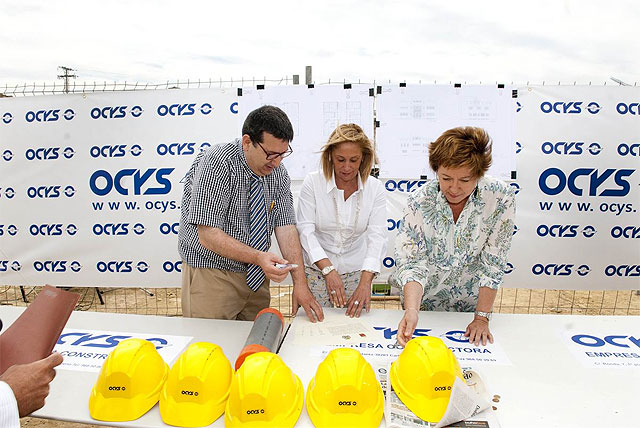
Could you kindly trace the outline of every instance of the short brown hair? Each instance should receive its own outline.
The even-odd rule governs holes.
[[[339,125],[331,134],[328,141],[321,149],[321,164],[324,176],[327,180],[331,179],[333,172],[333,167],[331,157],[333,151],[340,143],[354,143],[358,145],[362,152],[362,160],[359,170],[362,182],[364,183],[370,174],[373,166],[377,159],[372,143],[359,125],[352,123]]]
[[[484,129],[476,127],[458,127],[446,131],[433,142],[429,146],[429,165],[435,173],[439,167],[453,168],[468,167],[475,178],[482,177],[490,167],[492,162],[492,140],[488,134]]]

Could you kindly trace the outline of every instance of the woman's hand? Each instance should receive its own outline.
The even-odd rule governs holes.
[[[334,307],[344,307],[346,301],[346,297],[345,288],[340,276],[336,270],[333,270],[329,273],[325,277],[326,286],[330,301]]]
[[[398,343],[403,346],[406,346],[406,343],[411,339],[419,318],[419,312],[417,308],[413,308],[406,309],[403,317],[400,322],[398,326],[397,337]]]
[[[347,307],[346,316],[359,318],[363,308],[364,310],[365,308],[368,313],[370,308],[371,290],[371,283],[361,279],[360,283],[352,295],[349,299],[347,303]]]
[[[489,329],[489,320],[484,317],[475,316],[473,321],[467,326],[464,336],[468,338],[470,343],[472,343],[477,346],[481,343],[486,347],[487,339],[490,343],[494,343],[493,337]]]

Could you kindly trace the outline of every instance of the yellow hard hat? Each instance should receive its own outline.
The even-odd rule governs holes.
[[[359,427],[378,427],[382,418],[384,410],[384,398],[381,386],[371,366],[357,350],[350,348],[340,348],[331,351],[318,367],[315,376],[308,385],[306,406],[309,416],[315,427],[320,428]]]
[[[229,397],[225,411],[225,426],[229,428],[238,427],[269,427],[290,428],[294,426],[298,419],[302,410],[304,398],[304,389],[300,380],[284,363],[278,355],[268,352],[259,352],[247,356],[244,362],[233,378]]]
[[[230,363],[219,346],[211,343],[203,342],[198,342],[190,345],[180,356],[174,364],[170,371],[160,397],[160,413],[163,420],[166,424],[183,427],[197,427],[209,425],[221,416],[224,410],[229,393],[233,372]]]
[[[456,376],[464,382],[463,375],[456,357],[440,338],[424,336],[410,340],[400,355],[391,365],[390,376],[391,385],[400,399],[415,415],[428,422],[437,423],[443,416],[448,405],[452,387]]]
[[[167,378],[169,368],[151,342],[141,339],[125,339],[118,344],[105,360],[97,380],[91,392],[89,400],[89,410],[92,418],[103,421],[116,422],[135,420],[140,417],[153,407],[158,401],[162,387]]]

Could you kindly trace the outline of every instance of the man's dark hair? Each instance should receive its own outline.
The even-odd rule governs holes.
[[[267,132],[276,138],[290,142],[293,140],[294,132],[290,121],[284,111],[277,107],[269,105],[265,105],[256,109],[249,113],[243,125],[242,134],[249,136],[254,144],[261,143],[262,141],[263,132]]]

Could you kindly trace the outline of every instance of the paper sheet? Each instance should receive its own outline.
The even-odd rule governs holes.
[[[324,321],[319,323],[302,322],[297,325],[294,334],[294,343],[302,344],[325,345],[332,345],[339,346],[343,344],[351,344],[371,340],[376,336],[376,332],[370,324],[360,318],[351,318],[346,316],[342,313],[332,313],[326,312]]]

